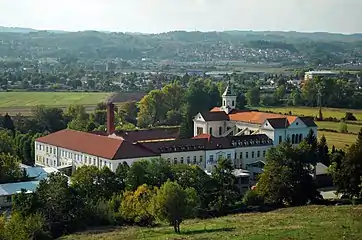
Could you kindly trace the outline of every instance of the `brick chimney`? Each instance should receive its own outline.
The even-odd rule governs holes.
[[[114,104],[110,102],[108,103],[107,104],[107,133],[108,135],[112,135],[115,131],[115,122],[114,105]]]

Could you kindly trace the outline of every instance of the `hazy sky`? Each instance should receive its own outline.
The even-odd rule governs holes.
[[[160,32],[174,30],[197,30],[201,31],[218,30],[286,30],[315,32],[314,31],[351,33],[357,32],[362,33],[362,0],[0,0],[0,26],[27,27],[39,29],[68,30],[74,31],[81,30],[98,30],[144,32]]]

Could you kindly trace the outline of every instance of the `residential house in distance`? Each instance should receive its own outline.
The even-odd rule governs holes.
[[[237,136],[261,134],[264,134],[274,141],[274,145],[277,145],[288,139],[294,144],[300,143],[308,134],[310,130],[313,130],[316,135],[317,133],[317,126],[312,118],[261,112],[257,111],[243,110],[236,110],[236,95],[233,91],[230,85],[226,89],[222,96],[222,106],[213,108],[211,111],[200,113],[194,118],[194,136],[197,136],[201,134],[209,134],[216,137]]]

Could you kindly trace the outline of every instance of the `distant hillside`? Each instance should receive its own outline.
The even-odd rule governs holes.
[[[5,33],[3,32],[10,33],[25,33],[36,32],[37,30],[29,28],[25,28],[11,27],[4,27],[0,26],[0,33]]]
[[[268,63],[297,64],[301,65],[312,61],[316,64],[329,63],[362,62],[362,34],[356,34],[348,35],[328,33],[271,32],[237,31],[214,32],[178,31],[156,34],[124,33],[90,31],[74,32],[50,31],[38,31],[33,29],[19,28],[8,28],[0,27],[0,56],[12,58],[24,57],[31,58],[40,58],[49,57],[61,59],[68,63],[80,60],[93,60],[121,58],[127,60],[139,60],[143,58],[155,60],[174,60],[184,62],[211,61],[241,61],[253,63],[261,62]]]
[[[0,26],[0,33],[29,33],[36,32],[40,32],[42,31],[38,30],[30,28],[11,27],[6,27]],[[66,31],[56,30],[46,30],[47,32],[58,33],[63,33]]]

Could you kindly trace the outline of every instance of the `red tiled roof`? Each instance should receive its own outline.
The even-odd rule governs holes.
[[[115,135],[131,142],[137,142],[155,140],[164,140],[177,139],[179,135],[179,127],[175,127],[173,128],[163,128],[147,129],[143,130],[123,131],[117,131],[116,130]],[[107,133],[103,131],[93,131],[95,132],[90,132],[93,134],[107,136]]]
[[[112,160],[121,159],[143,157],[154,156],[158,156],[158,155],[146,149],[141,147],[136,144],[131,143],[127,141],[89,133],[66,129],[48,135],[35,140],[39,142],[67,149],[92,155]]]
[[[214,107],[214,108],[209,111],[211,112],[218,112],[222,111],[220,107]]]
[[[209,134],[201,134],[199,135],[198,135],[192,138],[193,139],[207,139],[209,141],[211,137],[211,135]]]
[[[234,112],[230,114],[229,115],[230,120],[235,121],[239,121],[257,124],[263,124],[265,120],[270,119],[287,118],[289,124],[293,123],[297,118],[296,116],[290,116],[279,114],[261,112],[253,111],[245,111],[241,112]]]

